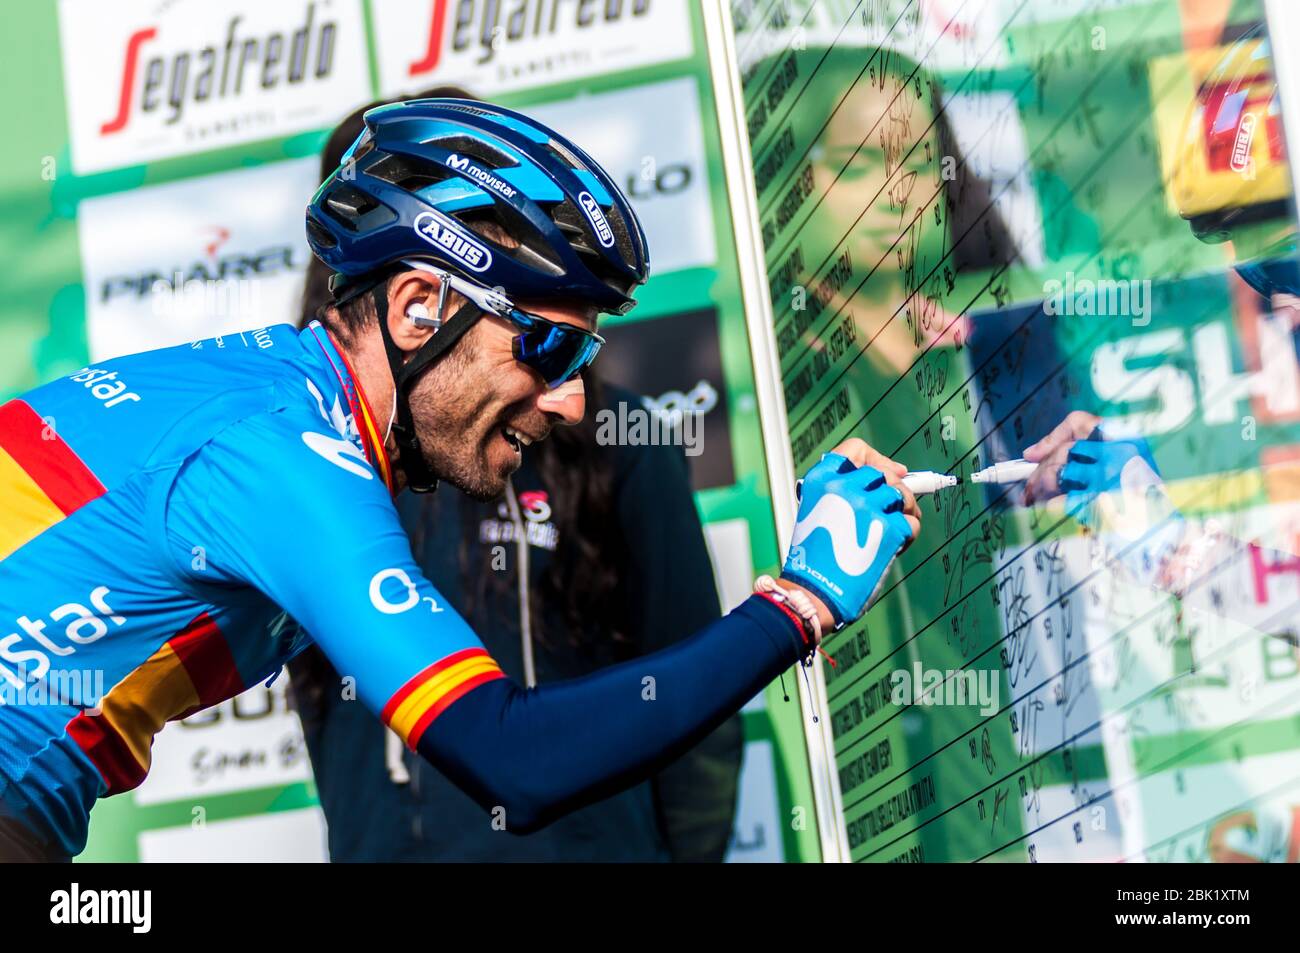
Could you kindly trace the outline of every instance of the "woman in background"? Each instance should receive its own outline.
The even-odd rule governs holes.
[[[580,426],[555,428],[548,440],[528,448],[501,501],[480,504],[446,485],[433,494],[404,494],[397,500],[418,564],[444,597],[473,627],[507,675],[529,685],[580,676],[603,666],[647,654],[685,637],[719,617],[719,601],[681,447],[597,445],[595,419],[598,409],[641,404],[633,394],[606,386],[588,372],[584,379],[591,410]],[[734,717],[652,780],[566,817],[530,836],[514,836],[422,759],[412,754],[356,701],[320,651],[313,647],[290,663],[293,690],[328,827],[330,855],[334,861],[721,861],[731,835],[743,741],[740,716]],[[362,115],[376,103],[355,111],[333,131],[322,154],[321,179],[332,173],[363,128]],[[305,320],[330,302],[328,270],[314,258],[308,269],[303,305]],[[461,89],[441,87],[422,96],[472,98]]]

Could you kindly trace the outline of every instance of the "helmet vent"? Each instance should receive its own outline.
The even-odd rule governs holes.
[[[603,261],[601,254],[592,242],[590,229],[583,215],[570,199],[553,206],[552,219],[574,249],[581,255],[592,256]],[[604,210],[614,236],[615,246],[624,262],[630,263],[635,260],[632,240],[623,217],[615,206]]]
[[[431,144],[476,160],[487,168],[492,169],[517,166],[517,162],[504,152],[479,139],[465,135],[453,135],[432,140]]]
[[[367,231],[394,221],[397,216],[393,211],[359,190],[349,185],[338,184],[325,199],[323,205],[324,210],[343,226],[352,231]]]
[[[308,217],[306,224],[309,239],[312,244],[323,249],[331,249],[337,246],[338,242],[332,233],[313,218]]]
[[[625,263],[631,264],[635,259],[634,244],[630,233],[623,216],[616,206],[612,206],[605,211],[606,218],[610,225],[614,238],[616,247]]]
[[[459,221],[476,234],[490,243],[504,254],[532,268],[554,275],[563,274],[563,267],[555,258],[545,238],[526,217],[520,214],[508,204],[494,203],[492,207],[467,210],[454,216]]]
[[[375,148],[375,143],[373,137],[364,139],[366,140],[352,153],[351,160],[354,162],[365,156]]]
[[[570,150],[557,140],[551,139],[546,143],[545,148],[569,168],[575,170],[590,171],[586,165],[573,154]]]
[[[451,177],[453,173],[445,167],[434,162],[412,156],[394,153],[390,153],[376,161],[366,170],[366,174],[413,192]]]
[[[576,249],[590,253],[595,253],[595,249],[591,245],[589,241],[589,230],[580,212],[570,199],[566,199],[552,207],[552,219],[570,244]]]
[[[441,108],[459,111],[482,117],[496,118],[498,114],[475,106],[460,103],[442,102],[438,104]]]

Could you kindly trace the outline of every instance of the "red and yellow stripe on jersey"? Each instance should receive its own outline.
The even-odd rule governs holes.
[[[450,655],[420,672],[395,693],[381,712],[382,719],[403,741],[410,749],[415,750],[424,732],[445,709],[471,690],[487,682],[506,677],[497,664],[483,648],[467,648]]]
[[[100,772],[107,788],[105,796],[136,788],[149,771],[153,738],[168,721],[180,718],[238,694],[244,687],[227,643],[216,624],[204,612],[185,628],[162,645],[153,655],[127,675],[103,697],[97,713],[81,712],[68,723],[67,731]]]
[[[45,421],[23,400],[13,400],[0,407],[0,561],[83,506],[104,494],[105,487],[58,434],[53,423]]]

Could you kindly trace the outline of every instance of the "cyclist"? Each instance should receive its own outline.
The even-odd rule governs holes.
[[[83,849],[93,801],[137,786],[149,770],[151,739],[165,722],[218,702],[275,673],[312,638],[364,703],[404,740],[515,832],[524,832],[644,778],[709,732],[778,674],[813,651],[823,629],[860,616],[893,558],[920,529],[916,502],[898,481],[906,470],[855,439],[844,442],[805,475],[791,553],[779,580],[759,579],[755,595],[727,616],[669,649],[577,679],[525,690],[506,679],[473,633],[418,571],[392,502],[398,490],[430,491],[441,478],[476,496],[495,497],[520,460],[520,447],[583,415],[580,372],[598,352],[597,313],[627,311],[649,270],[645,239],[636,216],[608,175],[578,146],[519,113],[461,100],[419,100],[372,109],[363,133],[307,207],[307,232],[313,251],[336,272],[334,305],[301,333],[286,325],[101,362],[0,406],[0,687],[0,859],[63,859]]]

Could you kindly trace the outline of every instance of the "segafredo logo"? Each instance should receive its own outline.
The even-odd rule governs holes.
[[[612,247],[614,242],[612,230],[599,205],[589,192],[583,191],[578,198],[582,210],[591,224],[601,245],[607,248]]]
[[[470,162],[467,158],[454,153],[446,159],[446,165],[459,171],[463,171],[483,184],[507,197],[514,197],[516,190],[501,179],[484,169]]]
[[[419,214],[414,221],[413,226],[418,235],[450,257],[475,272],[484,272],[490,267],[492,260],[491,252],[480,242],[461,229],[452,219],[434,210],[429,210]]]
[[[688,57],[692,51],[691,4],[676,0],[444,0],[385,0],[370,4],[375,35],[382,97],[387,97],[443,81],[453,81],[482,95],[585,78]]]
[[[368,67],[362,5],[320,0],[268,3],[136,0],[58,0],[62,53],[74,166],[79,174],[295,133],[333,121],[339,104],[367,97]]]

